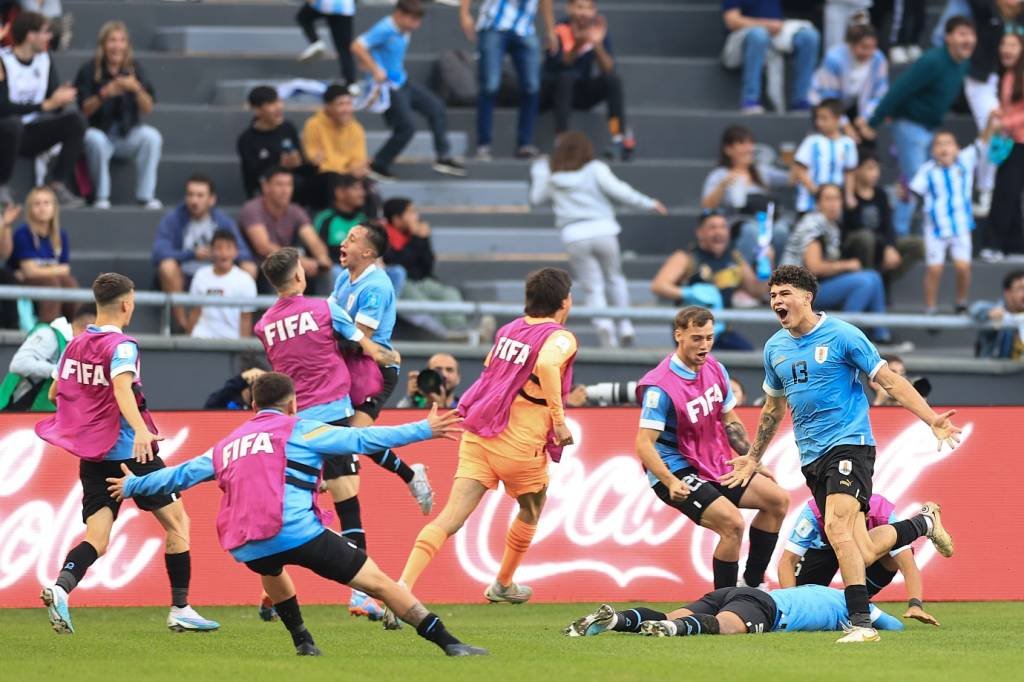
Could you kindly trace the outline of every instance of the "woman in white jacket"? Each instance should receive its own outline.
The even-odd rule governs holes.
[[[625,307],[629,305],[627,282],[622,271],[618,234],[622,230],[615,217],[614,202],[667,215],[667,210],[661,202],[637,191],[614,175],[606,163],[596,160],[593,146],[585,134],[578,131],[568,131],[558,137],[551,159],[540,159],[532,165],[530,200],[534,205],[552,201],[557,226],[569,256],[574,278],[583,291],[585,305],[597,307]],[[617,324],[609,318],[598,318],[593,321],[603,347],[629,346],[633,343],[635,334],[631,321],[623,318]]]

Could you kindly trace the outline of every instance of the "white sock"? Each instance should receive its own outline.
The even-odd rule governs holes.
[[[934,527],[934,523],[932,517],[927,515],[923,515],[926,523],[927,529],[926,535],[930,535],[933,531]]]

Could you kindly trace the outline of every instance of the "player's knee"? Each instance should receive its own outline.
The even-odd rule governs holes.
[[[825,525],[825,530],[826,534],[834,544],[853,540],[853,516],[837,516],[826,520]]]
[[[768,507],[765,511],[775,517],[781,519],[785,517],[790,507],[790,498],[788,492],[777,486],[777,490],[768,498]]]
[[[743,518],[738,512],[734,515],[722,521],[718,528],[718,532],[722,540],[732,543],[741,544],[745,527]]]

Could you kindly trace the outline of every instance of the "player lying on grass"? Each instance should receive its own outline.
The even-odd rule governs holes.
[[[426,610],[408,589],[395,583],[357,546],[324,526],[315,501],[323,459],[361,452],[376,452],[433,438],[455,438],[460,431],[454,411],[439,416],[434,408],[427,419],[396,427],[345,428],[298,418],[294,384],[286,375],[272,372],[260,376],[253,384],[253,402],[256,415],[214,446],[211,452],[174,467],[137,478],[124,466],[125,478],[107,478],[111,496],[116,500],[139,495],[169,494],[215,479],[224,493],[216,522],[220,544],[251,570],[263,576],[263,584],[279,616],[291,635],[298,655],[321,655],[304,624],[292,582],[281,577],[285,565],[303,566],[325,578],[358,589],[384,601],[393,612],[450,656],[483,655],[488,651],[462,643],[448,632],[438,616]]]
[[[570,637],[593,636],[609,631],[637,633],[649,636],[670,636],[755,634],[778,631],[832,631],[849,629],[850,622],[843,591],[814,584],[766,592],[755,588],[745,587],[721,588],[708,593],[699,600],[666,614],[647,607],[637,607],[617,612],[611,605],[603,604],[594,612],[570,624],[562,633]],[[873,627],[885,630],[902,630],[904,626],[899,620],[870,605],[870,619]]]
[[[838,571],[838,560],[824,533],[822,515],[812,498],[805,506],[797,520],[778,565],[778,577],[782,588],[811,584],[829,586]],[[903,618],[913,618],[927,624],[939,625],[938,620],[923,610],[923,582],[910,545],[906,545],[893,550],[866,568],[867,588],[872,597],[892,582],[898,570],[903,575],[909,600]],[[883,496],[876,494],[871,496],[866,522],[869,529],[898,522],[893,503]]]

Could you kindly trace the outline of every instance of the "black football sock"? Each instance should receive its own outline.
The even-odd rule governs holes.
[[[637,633],[640,632],[640,624],[645,621],[666,620],[667,616],[665,613],[644,607],[637,607],[623,611],[617,612],[617,620],[612,631]]]
[[[749,550],[744,573],[744,582],[751,587],[758,587],[764,580],[764,574],[775,548],[778,538],[778,532],[769,532],[752,527],[749,530]]]
[[[172,602],[173,606],[181,608],[187,606],[191,571],[190,552],[186,551],[174,554],[165,554],[165,564],[171,588]]]
[[[413,480],[414,471],[391,449],[364,455],[380,466],[396,474],[407,484]]]
[[[704,634],[719,634],[720,631],[719,624],[715,616],[707,614],[694,614],[673,620],[677,629],[676,636],[688,636]]]
[[[885,568],[879,561],[866,568],[866,584],[869,593],[869,597],[872,597],[892,582],[896,575],[897,571]]]
[[[282,622],[288,630],[292,637],[294,646],[299,646],[302,642],[314,643],[312,636],[306,628],[303,621],[300,608],[297,599],[297,595],[273,605]]]
[[[866,585],[850,585],[845,588],[844,593],[849,617],[851,625],[872,628],[869,611],[869,599]]]
[[[713,576],[714,588],[717,589],[728,587],[736,587],[738,580],[738,561],[724,561],[713,557]]]
[[[56,581],[56,585],[62,588],[66,593],[70,593],[85,575],[88,569],[98,559],[98,554],[95,548],[88,542],[82,541],[68,553],[61,571]]]
[[[361,518],[360,504],[357,496],[333,504],[341,522],[342,536],[354,543],[359,549],[366,550],[366,540]]]
[[[416,628],[418,635],[435,644],[443,650],[448,646],[454,644],[462,643],[450,633],[446,629],[443,623],[439,617],[432,613],[428,613]]]
[[[892,549],[898,548],[912,543],[920,537],[927,535],[928,531],[928,526],[926,518],[921,513],[909,519],[898,521],[890,525],[896,530],[897,537]]]

